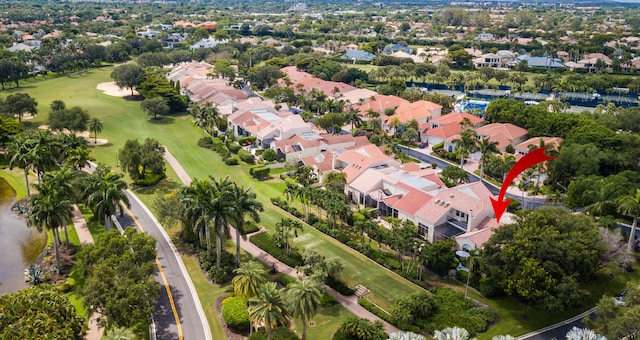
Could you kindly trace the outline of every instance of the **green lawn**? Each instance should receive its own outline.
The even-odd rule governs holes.
[[[140,108],[138,103],[104,95],[95,88],[98,83],[109,81],[110,68],[103,68],[73,78],[61,77],[30,82],[28,86],[10,90],[4,93],[27,92],[39,100],[40,113],[32,122],[32,126],[37,126],[46,122],[49,103],[56,99],[64,100],[68,106],[80,106],[104,122],[104,130],[99,136],[110,140],[108,145],[93,148],[93,154],[99,162],[115,166],[117,152],[127,139],[152,137],[157,139],[168,148],[192,177],[198,178],[230,176],[232,180],[244,186],[252,186],[266,209],[260,223],[272,231],[279,219],[291,216],[270,204],[269,198],[281,196],[284,186],[277,178],[265,181],[255,181],[248,175],[248,166],[242,165],[231,167],[225,165],[217,154],[195,145],[202,133],[184,115],[165,117],[155,122],[150,122]],[[371,290],[369,298],[387,310],[395,298],[420,289],[394,273],[390,272],[358,253],[310,227],[306,228],[294,243],[297,248],[310,247],[324,255],[340,258],[345,266],[343,277],[349,285],[362,284]],[[498,313],[499,321],[482,338],[504,333],[522,334],[568,316],[530,308],[528,323],[519,318],[524,306],[513,299],[487,299],[481,298]],[[182,256],[197,289],[214,334],[214,339],[222,335],[212,302],[218,297],[228,293],[229,287],[212,285],[206,280],[193,256]],[[168,178],[161,183],[160,188],[164,190],[178,189],[181,185],[172,171],[167,171]],[[150,203],[158,188],[144,188],[135,190],[145,202]],[[607,284],[607,293],[617,289],[620,284]],[[318,328],[322,335],[327,336],[329,327]],[[638,280],[636,274],[633,279]]]

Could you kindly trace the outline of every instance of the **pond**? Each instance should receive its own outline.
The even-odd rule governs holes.
[[[27,266],[35,260],[45,246],[46,240],[46,234],[38,232],[35,228],[28,228],[25,219],[15,214],[11,209],[15,201],[15,192],[3,178],[0,178],[0,259],[2,259],[0,266],[0,294],[9,293],[28,287],[29,285],[24,279],[24,271]]]

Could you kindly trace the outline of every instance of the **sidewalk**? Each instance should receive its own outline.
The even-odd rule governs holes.
[[[345,296],[328,287],[328,293],[337,299],[335,300],[358,317],[372,321],[380,321],[385,325],[385,330],[388,334],[400,331],[396,327],[381,319],[358,304],[356,295],[349,296]],[[294,269],[278,260],[266,252],[247,240],[240,238],[240,247],[262,262],[268,265],[274,265],[277,271],[293,277],[301,278],[303,276]],[[165,147],[165,157],[174,170],[185,185],[191,184],[191,178],[173,156],[169,152]],[[235,229],[230,227],[231,240],[235,243]]]
[[[72,221],[80,242],[82,244],[93,244],[94,241],[86,222],[79,209],[76,205],[73,205],[72,216]],[[90,317],[86,333],[84,337],[85,340],[101,340],[104,330],[104,329],[99,327],[97,323],[97,315],[95,314]]]

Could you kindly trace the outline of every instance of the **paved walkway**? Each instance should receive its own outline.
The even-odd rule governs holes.
[[[345,296],[328,287],[329,294],[336,298],[336,301],[358,317],[373,321],[382,321],[385,327],[385,330],[388,334],[398,332],[399,329],[378,317],[359,305],[356,295],[349,296]],[[299,279],[302,275],[293,268],[283,263],[255,245],[247,240],[240,238],[240,244],[241,248],[262,262],[270,266],[274,265],[277,271]],[[191,178],[173,156],[169,152],[165,147],[165,157],[174,170],[185,185],[191,184]],[[231,240],[235,243],[235,229],[230,227]]]
[[[79,209],[76,205],[73,205],[72,216],[72,221],[80,242],[82,244],[93,244],[94,241],[86,222]],[[84,337],[85,340],[101,340],[104,330],[104,329],[99,327],[97,323],[97,314],[95,314],[90,317],[87,331]]]

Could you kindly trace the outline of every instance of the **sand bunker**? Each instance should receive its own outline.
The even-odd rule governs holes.
[[[131,96],[131,92],[130,89],[126,88],[121,89],[114,83],[116,82],[105,82],[97,85],[97,89],[102,91],[106,94],[110,96],[120,97]],[[134,90],[134,95],[138,95],[138,92]]]

